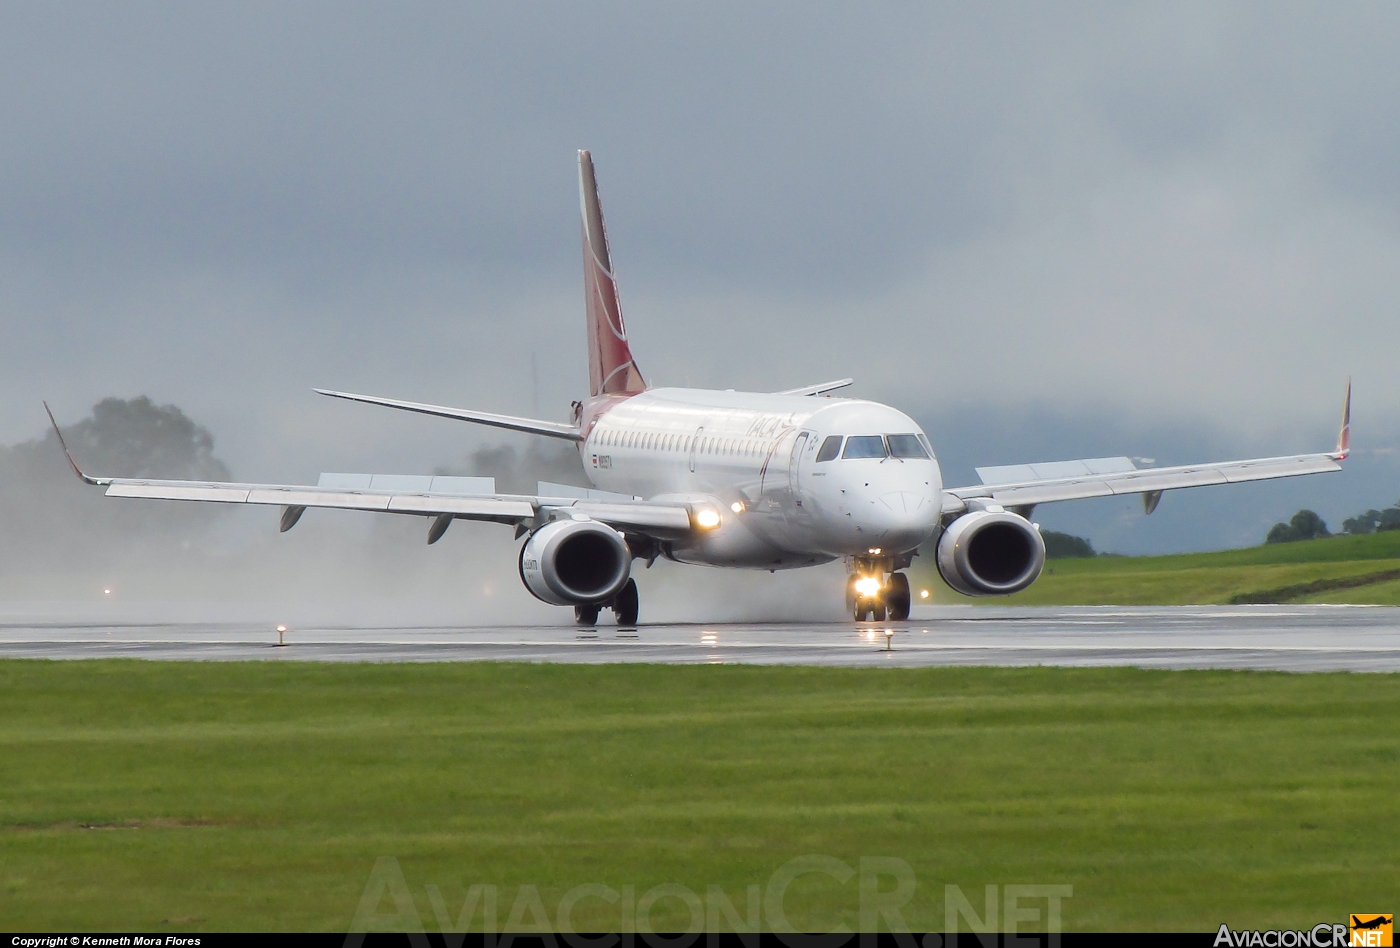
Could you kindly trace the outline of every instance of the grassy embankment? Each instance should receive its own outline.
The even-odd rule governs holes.
[[[925,569],[915,574],[915,581],[932,591],[934,602],[980,602],[985,604],[1058,605],[1171,605],[1249,602],[1400,604],[1400,530],[1365,536],[1346,536],[1217,552],[1151,557],[1104,557],[1051,560],[1041,578],[1024,593],[992,600],[969,600],[951,591]],[[925,555],[914,562],[927,566],[932,561]]]
[[[1,661],[0,678],[0,918],[9,930],[340,929],[350,926],[377,857],[394,856],[424,926],[438,929],[433,898],[455,920],[470,884],[496,884],[501,922],[529,883],[553,922],[561,894],[585,882],[642,895],[658,883],[679,883],[712,903],[707,886],[720,886],[743,914],[747,886],[766,887],[776,868],[796,856],[821,853],[858,868],[861,856],[894,856],[912,865],[918,888],[903,914],[916,929],[943,927],[944,884],[957,884],[981,911],[984,884],[1072,884],[1066,928],[1122,930],[1304,927],[1390,902],[1399,888],[1400,676],[1147,671],[1131,669],[873,669],[465,664],[415,665]],[[787,892],[786,914],[799,930],[858,924],[858,876],[843,885],[820,874],[801,876]],[[619,925],[621,909],[590,896],[572,914],[578,928]],[[666,896],[650,914],[657,929],[687,925],[685,903]],[[395,912],[391,888],[377,911]]]

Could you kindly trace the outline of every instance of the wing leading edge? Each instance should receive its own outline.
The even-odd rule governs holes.
[[[1080,466],[1086,472],[1082,475],[1040,478],[953,488],[944,491],[944,510],[948,513],[958,513],[979,501],[1010,507],[1027,507],[1052,502],[1124,494],[1143,493],[1146,510],[1151,513],[1162,491],[1183,488],[1263,480],[1339,471],[1350,450],[1351,384],[1348,380],[1341,427],[1336,448],[1332,452],[1159,468],[1136,469],[1130,464],[1104,464],[1128,459],[1094,459],[1076,462],[1060,462],[1047,468]],[[996,472],[1017,470],[1012,468],[988,468],[986,480],[996,481]],[[1028,471],[1040,465],[1027,465],[1016,469]]]

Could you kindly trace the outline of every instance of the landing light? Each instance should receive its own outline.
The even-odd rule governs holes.
[[[742,512],[744,508],[742,502],[737,501],[730,505],[732,511],[737,514]]]
[[[874,555],[878,555],[882,552],[880,548],[869,548],[867,553]]]
[[[925,599],[929,598],[930,594],[930,590],[924,589],[920,591],[920,598]]]
[[[695,521],[698,526],[703,529],[712,529],[719,525],[721,517],[716,510],[705,508],[698,511],[695,516]]]
[[[862,596],[871,597],[877,594],[881,588],[881,584],[879,579],[875,577],[864,577],[856,581],[855,587],[856,591]]]

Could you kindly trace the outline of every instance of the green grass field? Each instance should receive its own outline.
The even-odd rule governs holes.
[[[1076,669],[870,669],[472,664],[374,665],[9,661],[0,662],[0,913],[8,930],[340,929],[351,926],[377,858],[395,856],[404,888],[388,886],[376,912],[418,914],[429,931],[440,928],[433,904],[454,921],[472,884],[496,885],[499,923],[537,894],[551,922],[564,892],[594,882],[642,902],[657,884],[679,884],[714,906],[713,885],[744,912],[748,886],[766,888],[778,868],[799,855],[824,855],[858,870],[862,856],[904,860],[918,882],[903,917],[916,928],[943,928],[944,886],[955,883],[981,912],[984,885],[1071,884],[1063,920],[1068,930],[1308,926],[1355,911],[1390,910],[1400,887],[1400,676]],[[799,930],[859,924],[859,881],[808,874],[791,883],[783,907]],[[571,921],[577,928],[618,926],[625,909],[593,897],[577,902]],[[652,891],[652,926],[686,926],[685,889]]]
[[[949,589],[931,571],[932,559],[927,555],[917,558],[913,581],[931,591],[933,602],[972,602],[1014,605],[1169,605],[1229,603],[1234,597],[1250,597],[1258,601],[1400,605],[1400,577],[1343,588],[1296,594],[1295,587],[1327,580],[1374,577],[1388,572],[1400,572],[1400,530],[1365,536],[1346,536],[1217,552],[1150,557],[1099,556],[1095,558],[1050,560],[1043,575],[1025,592],[992,600],[966,599]]]

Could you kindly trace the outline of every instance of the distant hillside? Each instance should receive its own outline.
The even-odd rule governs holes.
[[[1053,560],[1033,587],[1015,596],[972,600],[954,593],[932,572],[932,560],[925,555],[916,560],[913,581],[931,592],[931,602],[977,602],[985,604],[1106,605],[1148,605],[1292,602],[1400,605],[1400,530],[1367,535],[1345,536],[1216,552],[1150,557],[1104,557]]]

